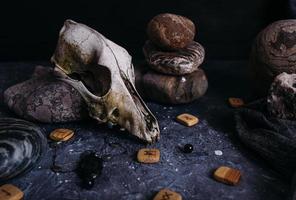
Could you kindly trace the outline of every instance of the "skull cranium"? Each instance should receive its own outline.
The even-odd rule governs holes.
[[[131,61],[131,57],[125,49],[112,42],[96,31],[84,25],[70,20],[66,20],[60,32],[56,50],[51,60],[55,65],[55,70],[60,79],[68,83],[78,90],[88,105],[89,115],[101,123],[109,122],[115,124],[117,124],[126,129],[135,136],[148,142],[153,142],[159,139],[160,133],[158,123],[156,119],[143,101],[136,90],[134,84],[135,80],[134,69]]]

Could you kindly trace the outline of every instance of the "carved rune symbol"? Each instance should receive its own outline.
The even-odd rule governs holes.
[[[163,195],[161,200],[169,200],[170,199],[170,195],[171,196],[174,194],[170,194],[166,192],[165,192]]]
[[[187,120],[192,120],[192,117],[188,116],[183,117]]]
[[[144,155],[152,156],[156,156],[156,151],[145,151],[145,154]]]
[[[12,194],[7,191],[3,189],[0,190],[4,193],[5,193],[6,196],[12,196],[10,195]]]

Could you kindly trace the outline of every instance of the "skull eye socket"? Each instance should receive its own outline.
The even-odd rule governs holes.
[[[99,65],[95,65],[97,66],[90,66],[86,68],[86,70],[69,74],[69,77],[76,80],[81,81],[88,90],[93,94],[97,96],[103,96],[107,94],[111,87],[111,73],[109,69],[107,67]]]

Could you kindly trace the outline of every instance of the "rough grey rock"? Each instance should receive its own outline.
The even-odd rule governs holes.
[[[258,95],[263,96],[267,95],[270,86],[276,76],[283,72],[292,73],[296,73],[296,19],[290,19],[286,20],[277,21],[271,24],[259,33],[253,45],[252,50],[250,61],[250,67],[253,83],[254,88]]]
[[[10,87],[4,92],[4,101],[7,106],[19,116],[28,120],[48,123],[57,122],[64,122],[80,120],[86,118],[87,118],[86,106],[83,99],[77,91],[69,85],[64,82],[57,80],[52,74],[52,68],[37,66],[31,79],[28,80]]]
[[[201,44],[194,41],[190,43],[187,47],[174,51],[163,51],[158,48],[149,41],[144,44],[143,50],[146,60],[150,67],[157,71],[165,74],[178,75],[182,75],[191,73],[197,70],[204,60],[205,55],[205,51]]]
[[[288,74],[284,72],[283,72],[275,78],[274,82],[272,84],[270,89],[270,93],[267,100],[267,108],[271,115],[272,115],[278,118],[287,119],[296,119],[296,74]]]
[[[180,76],[175,76],[158,73],[150,69],[147,66],[143,65],[137,67],[141,69],[136,69],[136,84],[137,88],[141,95],[150,100],[152,100],[155,102],[171,104],[177,104],[188,103],[193,101],[199,98],[204,95],[208,87],[208,83],[207,78],[203,70],[199,69],[192,73],[186,75]]]

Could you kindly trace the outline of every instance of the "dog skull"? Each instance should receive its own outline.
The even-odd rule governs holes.
[[[117,124],[126,129],[135,136],[148,142],[153,142],[159,139],[160,133],[158,123],[156,119],[143,101],[136,90],[134,84],[135,80],[134,69],[131,61],[131,57],[125,49],[112,42],[96,31],[82,24],[77,23],[71,20],[66,20],[60,32],[57,46],[54,54],[51,59],[55,66],[55,72],[60,79],[68,83],[78,90],[88,105],[89,115],[100,123],[104,123],[108,122],[113,124]]]

